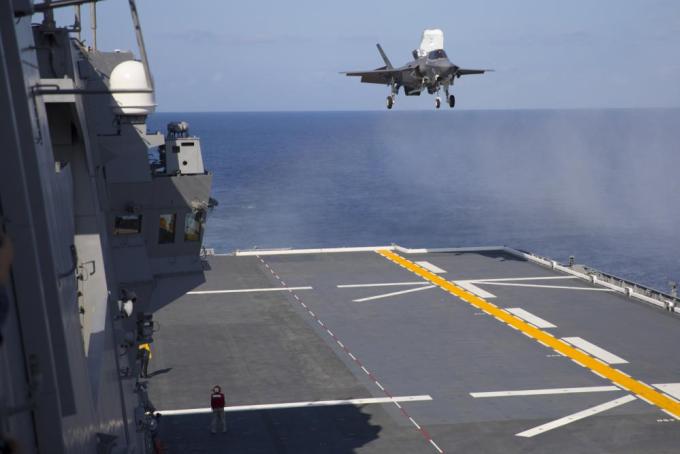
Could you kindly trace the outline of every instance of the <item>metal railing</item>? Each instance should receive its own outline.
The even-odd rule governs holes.
[[[505,250],[511,254],[525,258],[528,260],[543,266],[565,272],[587,281],[610,289],[616,292],[631,298],[646,302],[674,313],[680,313],[680,299],[676,296],[646,286],[584,265],[576,265],[570,266],[561,264],[551,259],[539,256],[535,254],[506,247]]]

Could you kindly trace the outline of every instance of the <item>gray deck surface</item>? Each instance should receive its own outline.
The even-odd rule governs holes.
[[[150,384],[151,399],[159,410],[207,408],[211,386],[218,384],[226,391],[228,406],[385,397],[376,380],[393,396],[431,395],[432,400],[402,403],[405,413],[426,430],[423,434],[394,403],[227,412],[228,433],[213,435],[209,433],[210,414],[163,416],[160,435],[171,452],[306,453],[437,453],[428,436],[445,452],[480,453],[680,453],[680,424],[658,408],[639,399],[526,439],[515,434],[630,394],[624,390],[573,394],[472,398],[471,392],[602,386],[613,384],[441,289],[433,288],[360,302],[354,300],[419,287],[414,285],[383,287],[341,288],[337,285],[411,282],[423,280],[374,252],[359,252],[251,257],[217,256],[209,258],[210,269],[198,291],[286,287],[311,286],[313,290],[185,295],[155,312],[162,329],[155,335]],[[544,330],[560,338],[578,336],[628,361],[613,366],[648,384],[680,383],[680,319],[660,310],[596,288],[579,279],[505,281],[542,287],[475,284],[496,296],[491,301],[504,308],[519,307],[557,326]],[[446,271],[442,276],[451,281],[461,280],[565,276],[507,254],[494,252],[401,254],[410,260],[430,262]],[[162,285],[174,286],[172,279]]]

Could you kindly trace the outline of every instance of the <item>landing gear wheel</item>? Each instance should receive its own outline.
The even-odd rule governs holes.
[[[435,105],[436,109],[439,109],[441,105],[441,100],[438,96],[436,99],[435,97]]]
[[[455,97],[454,95],[450,95],[448,99],[448,103],[451,109],[452,108],[455,106]]]
[[[387,109],[392,109],[392,108],[394,104],[394,99],[392,96],[388,96],[387,99],[387,104],[386,102]]]

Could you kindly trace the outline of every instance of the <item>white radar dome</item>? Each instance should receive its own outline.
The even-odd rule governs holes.
[[[121,63],[116,66],[111,73],[110,78],[109,87],[112,91],[117,90],[149,90],[150,88],[147,82],[144,65],[140,62],[135,60],[129,60]],[[137,93],[113,93],[114,103],[114,109],[117,114],[128,115],[148,115],[154,112],[156,106],[153,92],[139,92]]]

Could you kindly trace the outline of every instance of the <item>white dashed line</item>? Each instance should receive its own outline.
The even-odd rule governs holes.
[[[429,441],[437,451],[441,454],[443,454],[444,451],[439,447],[433,439],[429,439]]]
[[[427,261],[416,261],[415,264],[433,273],[438,274],[443,274],[447,271]]]
[[[609,364],[624,364],[629,362],[608,351],[579,337],[564,337],[562,340],[584,351],[590,355],[600,359]]]
[[[385,400],[392,403],[401,410],[401,413],[411,421],[421,434],[439,453],[444,453],[432,439],[428,432],[415,422],[415,421],[399,403],[398,400],[410,401],[419,400],[432,400],[431,396],[408,396],[397,399],[390,394],[377,379],[358,359],[353,353],[348,350],[345,346],[314,312],[310,310],[307,306],[293,291],[292,287],[287,288],[285,282],[266,264],[262,258],[258,256],[258,259],[267,266],[275,277],[279,280],[283,287],[281,290],[288,290],[303,308],[316,320],[318,324],[325,328],[326,332],[330,335],[343,350],[366,374],[388,398],[356,399],[349,401],[325,401],[328,402],[352,402],[375,403],[379,401]],[[201,409],[197,409],[201,412],[207,412],[211,409]],[[302,403],[312,407],[315,403]],[[287,405],[285,404],[276,404],[279,405]]]
[[[525,321],[530,323],[538,328],[544,329],[547,328],[555,328],[557,326],[521,308],[506,308],[506,311],[516,316]]]

